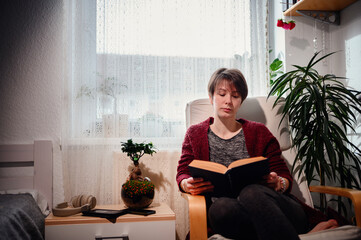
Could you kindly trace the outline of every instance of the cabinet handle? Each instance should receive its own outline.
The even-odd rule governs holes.
[[[128,235],[123,235],[119,236],[105,237],[99,236],[95,236],[95,240],[111,239],[127,240],[129,240],[129,239]]]

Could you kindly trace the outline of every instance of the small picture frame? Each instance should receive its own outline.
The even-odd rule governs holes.
[[[120,216],[128,213],[128,210],[126,209],[119,210],[105,209],[93,209],[91,210],[82,212],[83,215],[86,216],[101,217],[103,218],[114,219]]]

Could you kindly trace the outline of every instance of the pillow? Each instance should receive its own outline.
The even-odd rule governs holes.
[[[38,191],[34,189],[12,189],[14,190],[10,190],[0,191],[0,194],[22,194],[27,193],[31,194],[34,199],[39,207],[44,216],[48,216],[50,213],[49,206],[45,196]]]
[[[299,235],[300,239],[303,240],[360,240],[361,238],[361,228],[360,228],[356,226],[349,225],[345,225],[347,226],[338,227],[338,228],[321,231],[307,234],[303,234]],[[214,235],[207,239],[210,240],[231,240],[218,234]]]
[[[299,235],[300,239],[303,240],[357,240],[361,239],[361,228],[354,226],[350,225],[346,225],[346,226],[339,227],[334,229],[330,229],[312,233]]]

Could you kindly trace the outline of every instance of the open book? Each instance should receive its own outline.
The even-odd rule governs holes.
[[[262,177],[270,173],[268,159],[263,157],[254,157],[252,158],[242,159],[234,161],[227,167],[221,164],[209,161],[199,160],[193,160],[189,165],[189,169],[192,177],[201,177],[205,180],[210,181],[214,186],[213,195],[218,196],[234,196],[238,195],[239,191],[246,185],[257,182],[262,180]]]

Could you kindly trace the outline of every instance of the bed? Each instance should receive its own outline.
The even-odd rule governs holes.
[[[32,144],[0,145],[0,239],[44,239],[45,222],[45,218],[50,212],[52,205],[52,141],[36,141]]]

